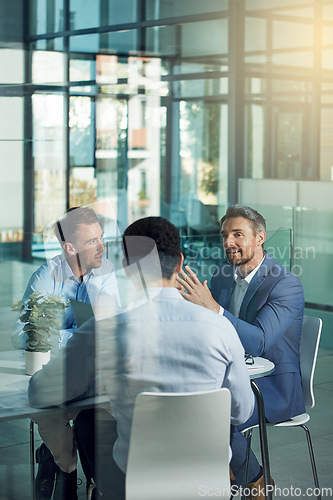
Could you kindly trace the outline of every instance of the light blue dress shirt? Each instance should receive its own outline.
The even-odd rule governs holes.
[[[43,407],[64,403],[64,398],[71,400],[85,393],[96,373],[100,374],[110,399],[110,410],[117,421],[118,439],[114,447],[114,457],[121,470],[126,471],[130,434],[135,398],[141,391],[166,392],[186,392],[211,390],[226,386],[231,391],[231,422],[235,425],[246,421],[253,412],[254,399],[244,358],[244,351],[236,331],[229,320],[203,307],[190,303],[174,288],[149,290],[146,302],[119,315],[95,323],[91,320],[83,325],[58,356],[30,379],[29,394],[30,403],[34,406]],[[96,362],[91,356],[96,341]]]
[[[231,297],[229,306],[228,311],[238,318],[241,307],[242,303],[250,283],[260,267],[264,259],[262,259],[260,263],[244,278],[239,274],[238,267],[235,272],[234,279],[236,283]]]
[[[32,292],[38,291],[43,295],[56,295],[62,297],[65,303],[69,299],[74,299],[83,302],[91,303],[92,305],[96,305],[101,296],[109,296],[116,306],[120,306],[119,299],[118,288],[113,265],[103,256],[102,262],[100,267],[91,270],[88,274],[84,275],[82,283],[73,273],[64,255],[62,254],[50,259],[32,274],[22,299],[22,303],[26,305]],[[62,327],[59,332],[59,346],[64,346],[72,335],[76,327],[75,321],[71,307],[66,308],[62,323]],[[12,343],[17,348],[26,348],[27,335],[23,330],[24,324],[19,320],[12,336]]]

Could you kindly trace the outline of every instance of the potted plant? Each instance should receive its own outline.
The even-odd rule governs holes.
[[[51,295],[43,296],[40,292],[36,291],[30,294],[29,299],[25,307],[20,300],[12,305],[12,310],[20,312],[19,320],[24,324],[23,331],[27,334],[26,357],[26,374],[31,375],[39,369],[50,360],[50,351],[52,346],[50,342],[50,335],[57,334],[61,326],[61,316],[64,315],[64,311],[68,306],[68,302],[65,304],[61,296]]]

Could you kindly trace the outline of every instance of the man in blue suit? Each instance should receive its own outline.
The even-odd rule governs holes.
[[[261,356],[274,362],[275,369],[272,375],[257,380],[264,398],[266,418],[270,422],[280,422],[305,411],[301,384],[299,350],[304,308],[304,297],[302,285],[292,273],[273,259],[263,248],[266,235],[266,226],[264,218],[252,208],[240,205],[230,206],[221,221],[221,233],[225,252],[229,262],[215,272],[209,289],[205,280],[202,284],[188,266],[184,267],[188,274],[183,271],[178,281],[186,289],[181,294],[190,301],[208,308],[228,318],[237,331],[246,352],[254,356]],[[231,467],[238,484],[242,484],[246,447],[246,440],[240,431],[258,422],[258,417],[256,409],[247,422],[235,430],[232,443],[233,455]],[[251,451],[249,473],[250,484],[255,492],[263,485],[262,470],[254,454]],[[264,498],[257,494],[256,498]]]

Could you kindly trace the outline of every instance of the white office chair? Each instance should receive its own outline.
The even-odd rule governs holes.
[[[213,492],[219,492],[219,499],[230,499],[229,456],[230,416],[231,397],[228,389],[223,388],[214,391],[191,393],[142,393],[137,396],[133,419],[126,478],[126,500],[194,500]]]
[[[218,234],[220,231],[220,226],[218,222],[213,220],[209,212],[209,208],[205,205],[198,199],[190,199],[187,203],[186,210],[187,218],[187,222],[188,228],[195,231],[200,234],[214,233]]]
[[[315,402],[313,384],[314,375],[322,327],[322,319],[309,316],[304,316],[303,326],[301,335],[300,354],[300,361],[302,384],[303,393],[305,405],[310,408],[314,408]],[[293,417],[289,420],[278,423],[267,423],[268,427],[284,428],[289,427],[301,427],[305,431],[314,480],[315,486],[319,493],[319,484],[312,443],[309,429],[305,424],[310,420],[310,416],[307,412]],[[249,455],[252,435],[252,429],[258,426],[254,426],[243,431],[248,439],[248,453]],[[246,468],[244,481],[247,482],[247,466]],[[321,499],[320,493],[316,497]],[[248,463],[248,455],[247,460]]]

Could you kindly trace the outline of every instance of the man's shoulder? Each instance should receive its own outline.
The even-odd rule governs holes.
[[[269,276],[268,277],[272,280],[277,282],[284,279],[290,283],[292,282],[301,286],[302,286],[297,276],[291,271],[277,261],[270,255],[266,254],[265,258],[261,266],[260,274]]]
[[[181,297],[177,299],[173,300],[159,296],[155,296],[152,300],[142,301],[137,303],[123,311],[118,315],[112,318],[112,321],[118,324],[135,321],[142,322],[149,322],[153,321],[160,322],[175,322],[180,321],[198,322],[207,324],[216,325],[220,328],[225,324],[229,329],[230,322],[224,317],[202,306],[189,302]]]
[[[56,256],[50,259],[46,259],[48,260],[40,266],[32,275],[32,279],[50,278],[52,273],[55,269],[61,265],[61,255],[56,255]]]

